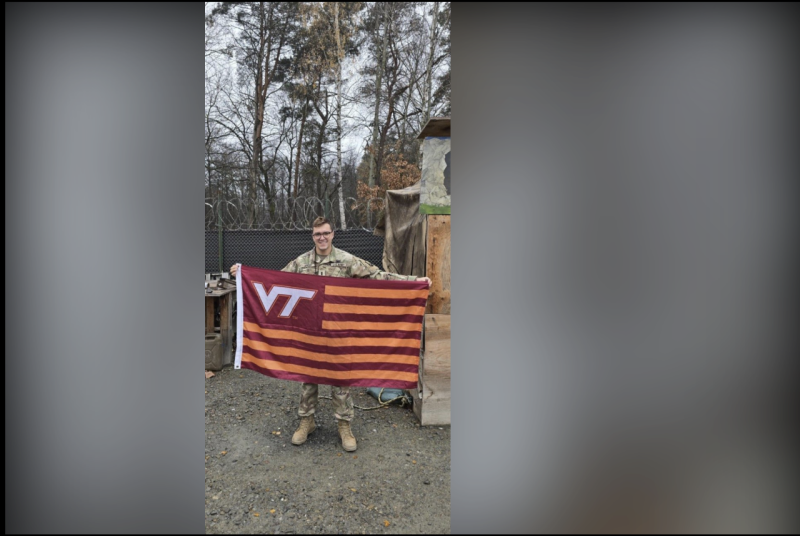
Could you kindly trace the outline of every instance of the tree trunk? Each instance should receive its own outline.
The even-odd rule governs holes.
[[[432,74],[436,43],[439,2],[435,2],[431,26],[430,49],[427,63],[425,83],[425,93],[423,97],[423,112],[421,128],[426,126],[431,116],[432,100]],[[415,152],[418,160],[418,166],[421,170],[422,157],[421,159],[422,140],[415,140],[417,144]]]
[[[342,139],[343,133],[342,129],[341,112],[342,108],[341,101],[341,95],[342,91],[341,84],[342,56],[342,49],[339,24],[339,4],[334,2],[335,33],[337,48],[336,84],[337,88],[336,114],[337,130],[337,157],[338,191],[341,227],[343,231],[347,229],[344,204],[342,162]]]
[[[286,25],[279,30],[280,34],[276,48],[275,60],[271,72],[269,63],[273,50],[273,43],[272,36],[268,39],[269,33],[273,31],[272,25],[275,6],[270,2],[269,12],[265,14],[266,2],[260,2],[259,7],[259,58],[256,76],[255,107],[255,114],[252,140],[253,150],[251,157],[250,178],[249,185],[250,209],[248,213],[248,223],[250,228],[254,225],[257,213],[257,185],[263,149],[262,139],[263,129],[263,120],[268,89],[279,62],[286,37],[285,33]]]
[[[303,106],[301,114],[301,121],[298,140],[296,163],[294,196],[296,200],[298,194],[299,188],[299,182],[301,158],[301,154],[303,134],[306,117],[306,102]]]
[[[264,13],[264,2],[261,2],[259,14],[260,20],[260,34],[258,67],[256,72],[255,113],[252,142],[252,147],[249,188],[249,208],[247,216],[248,227],[251,228],[255,224],[257,195],[257,182],[261,145],[266,92],[264,90],[265,78],[267,73],[266,64],[269,58],[269,50],[265,56],[266,39]]]
[[[383,4],[385,24],[383,39],[381,49],[381,60],[377,67],[376,78],[376,98],[373,127],[372,140],[372,152],[370,156],[370,160],[369,187],[375,186],[376,180],[376,157],[379,132],[379,115],[381,91],[382,77],[386,62],[386,53],[388,46],[389,28],[390,30],[389,18],[386,17],[387,3]]]
[[[377,176],[380,176],[383,160],[383,148],[385,145],[388,132],[395,110],[395,101],[409,86],[403,86],[393,93],[394,87],[393,82],[389,89],[388,110],[386,120],[380,131],[379,136],[377,166]]]
[[[433,62],[435,54],[437,20],[439,7],[439,2],[434,2],[434,10],[432,19],[430,43],[430,51],[427,64],[425,88],[425,104],[423,112],[423,116],[422,127],[424,128],[431,116],[431,103],[432,99],[431,95],[432,91],[432,78]]]
[[[316,183],[316,196],[321,198],[323,195],[322,180],[323,182],[323,147],[325,139],[325,134],[331,114],[329,110],[328,101],[329,94],[326,88],[324,95],[324,111],[319,105],[319,101],[314,101],[313,103],[320,119],[319,133],[317,137],[316,152],[316,159],[315,166],[317,170]],[[322,87],[322,80],[320,76],[319,86]],[[325,191],[327,191],[327,180],[326,185]]]

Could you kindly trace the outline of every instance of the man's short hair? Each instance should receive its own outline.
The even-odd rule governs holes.
[[[312,225],[313,229],[321,226],[327,223],[330,227],[332,231],[333,230],[333,226],[329,220],[327,218],[320,216],[315,219]]]

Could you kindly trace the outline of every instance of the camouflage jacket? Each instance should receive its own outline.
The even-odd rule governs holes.
[[[383,280],[416,280],[418,276],[408,275],[403,275],[382,271],[372,264],[343,250],[337,249],[331,245],[331,253],[326,257],[315,256],[315,248],[301,255],[285,266],[281,271],[305,274],[312,274],[336,277],[342,277],[365,278]]]

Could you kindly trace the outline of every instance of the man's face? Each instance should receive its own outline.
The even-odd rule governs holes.
[[[326,223],[321,226],[313,228],[313,232],[312,237],[319,252],[325,253],[329,250],[332,243],[333,236],[333,232],[329,224]]]

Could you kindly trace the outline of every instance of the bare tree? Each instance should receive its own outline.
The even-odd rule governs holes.
[[[249,204],[248,223],[252,225],[256,219],[258,209],[257,194],[263,146],[263,130],[266,105],[270,87],[275,82],[281,81],[288,66],[286,56],[289,50],[296,31],[297,21],[297,2],[222,2],[213,12],[214,16],[225,16],[236,23],[239,33],[236,47],[241,53],[239,64],[242,70],[253,83],[253,117],[251,141],[252,149],[248,190]]]
[[[205,177],[210,205],[239,206],[240,227],[260,225],[290,215],[293,200],[320,208],[345,230],[352,224],[344,212],[352,208],[347,196],[362,198],[360,182],[373,185],[370,196],[375,199],[384,182],[385,162],[400,162],[394,156],[401,151],[406,162],[418,164],[416,135],[428,117],[449,110],[449,2],[319,2],[227,2],[206,4],[206,40]],[[228,222],[229,214],[217,211],[216,216]],[[364,154],[353,146],[361,141]],[[349,61],[361,52],[360,61]],[[320,200],[306,202],[310,195]]]

